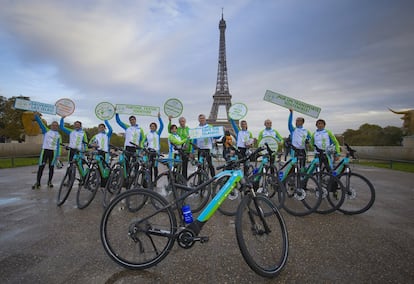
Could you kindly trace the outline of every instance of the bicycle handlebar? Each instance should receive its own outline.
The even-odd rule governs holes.
[[[243,158],[235,160],[233,160],[225,161],[227,162],[223,165],[216,167],[217,170],[220,170],[226,168],[233,168],[240,165],[240,164],[245,162],[251,158],[253,156],[255,156],[260,152],[267,149],[263,146],[260,147],[258,147],[255,151]],[[267,144],[266,142],[265,144]]]
[[[357,151],[353,149],[346,143],[343,144],[345,145],[347,150],[347,154],[354,159],[356,159],[355,155],[355,151],[356,153]]]

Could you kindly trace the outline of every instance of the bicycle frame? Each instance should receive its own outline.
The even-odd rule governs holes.
[[[282,167],[278,169],[278,176],[279,180],[284,181],[286,178],[291,172],[294,167],[296,167],[298,161],[297,157],[293,157],[285,163]]]
[[[349,169],[349,161],[350,161],[349,157],[343,157],[339,162],[332,170],[334,175],[338,175],[343,173],[348,167]]]
[[[243,171],[239,170],[226,170],[219,173],[214,177],[213,181],[217,180],[225,176],[229,176],[229,178],[226,182],[220,189],[212,200],[209,202],[196,219],[197,222],[204,223],[208,221],[214,214],[227,197],[237,185],[243,177]],[[180,187],[182,185],[177,185]]]
[[[75,163],[76,167],[81,178],[82,180],[88,173],[90,168],[89,168],[89,161],[86,161],[84,158],[83,152],[79,151],[76,151],[72,159],[72,163]],[[85,169],[84,164],[87,164],[88,166]]]
[[[202,226],[210,219],[232,191],[243,179],[244,175],[242,170],[238,169],[228,169],[222,171],[203,183],[195,187],[189,187],[185,185],[174,182],[171,183],[175,200],[170,202],[167,207],[171,206],[175,203],[178,214],[181,216],[181,225],[184,225],[183,217],[180,210],[184,204],[184,200],[189,196],[200,191],[207,186],[224,177],[229,177],[226,182],[221,187],[216,194],[204,207],[193,223],[189,224],[196,235],[200,232]],[[174,165],[177,162],[182,162],[174,159],[161,159],[165,163],[167,162]],[[171,167],[169,173],[173,182],[174,166]],[[177,196],[177,189],[181,189],[186,192],[180,196]]]
[[[102,178],[108,178],[110,173],[110,167],[109,165],[102,157],[97,151],[94,151],[93,158],[91,162],[93,164],[97,164],[98,168]]]

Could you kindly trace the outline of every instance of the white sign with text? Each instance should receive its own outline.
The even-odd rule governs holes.
[[[312,117],[314,118],[318,118],[319,114],[320,114],[321,108],[303,102],[283,95],[278,93],[267,90],[263,99],[266,101],[282,106],[289,109],[293,109],[293,110]]]

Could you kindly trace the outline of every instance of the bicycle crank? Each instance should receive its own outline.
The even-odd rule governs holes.
[[[178,243],[180,247],[187,249],[192,247],[196,241],[198,241],[202,243],[206,242],[210,239],[207,237],[201,237],[195,236],[195,234],[192,230],[188,229],[184,229],[178,234],[177,239]]]

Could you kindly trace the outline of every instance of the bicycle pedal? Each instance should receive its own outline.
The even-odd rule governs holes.
[[[207,236],[201,236],[199,237],[194,237],[194,241],[199,241],[200,243],[204,243],[209,241],[209,237]]]

